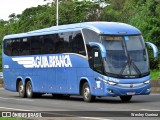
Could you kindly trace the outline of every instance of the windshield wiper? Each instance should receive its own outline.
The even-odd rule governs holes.
[[[125,69],[128,64],[128,63],[127,61],[124,65],[124,68],[123,66],[119,74],[121,76],[123,73]]]
[[[141,74],[140,70],[139,70],[132,60],[128,51],[127,48],[125,41],[123,41],[122,44],[122,48],[124,49],[126,57],[127,57],[127,61],[122,69],[119,74],[121,77],[123,74],[123,73],[125,70],[128,64],[128,66],[129,72],[132,77],[131,72],[131,65],[135,71],[139,77]]]
[[[141,73],[137,66],[135,65],[133,61],[131,61],[131,64],[134,69],[137,73],[139,75],[141,75]]]
[[[137,75],[141,75],[141,73],[137,66],[136,66],[130,57],[129,53],[127,56],[128,56],[127,59],[128,57],[127,61],[122,69],[119,74],[119,75],[123,75],[123,73],[127,66],[128,64],[128,67],[130,75],[131,75],[131,65],[135,71],[137,74]]]

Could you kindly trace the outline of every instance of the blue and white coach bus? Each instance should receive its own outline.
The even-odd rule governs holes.
[[[19,96],[31,98],[46,93],[54,95],[82,95],[85,102],[92,102],[97,97],[113,96],[111,97],[119,96],[123,102],[130,101],[133,95],[148,95],[151,91],[149,65],[148,55],[146,45],[153,47],[154,57],[156,57],[158,53],[157,47],[153,44],[149,42],[145,43],[141,33],[138,29],[128,24],[112,22],[86,22],[82,23],[72,24],[67,25],[57,26],[25,33],[10,35],[5,36],[3,40],[3,66],[4,84],[4,88],[11,91],[19,92]]]

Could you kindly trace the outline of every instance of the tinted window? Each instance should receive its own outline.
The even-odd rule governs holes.
[[[68,32],[56,34],[40,36],[35,36],[26,38],[14,39],[8,40],[4,40],[4,53],[10,56],[30,55],[43,54],[50,54],[67,53],[75,53],[83,55],[86,55],[85,48],[82,35],[80,31],[78,32]]]
[[[64,53],[70,53],[71,51],[71,47],[70,49],[71,44],[70,46],[70,41],[72,38],[72,32],[66,32],[66,34],[65,32],[63,36],[64,44]]]
[[[55,48],[55,53],[63,53],[64,51],[64,44],[63,33],[58,34],[56,35]]]
[[[86,42],[87,45],[89,42],[100,42],[99,35],[94,31],[88,29],[84,29],[82,30],[84,37],[84,38]]]
[[[13,56],[11,55],[15,56],[19,55],[19,51],[20,39],[13,39],[11,40],[5,40],[4,49],[4,53],[10,56]]]
[[[56,35],[48,35],[44,36],[41,36],[41,40],[42,38],[44,43],[42,46],[42,54],[54,54],[55,52],[55,45],[56,39]]]
[[[30,40],[26,38],[21,38],[19,48],[19,55],[26,55],[30,54]]]
[[[5,41],[4,48],[4,53],[7,55],[11,56],[12,46],[11,48],[12,42],[12,40],[5,40],[4,43]]]
[[[83,55],[86,55],[84,43],[82,35],[80,32],[74,32],[72,36],[72,39],[70,41],[71,52],[76,53]]]

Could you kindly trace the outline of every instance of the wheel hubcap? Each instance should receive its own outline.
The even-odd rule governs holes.
[[[19,91],[22,95],[24,88],[22,84],[21,84],[19,87]]]
[[[89,98],[90,92],[89,88],[85,88],[84,91],[84,96],[87,100]]]
[[[29,84],[27,88],[27,93],[30,97],[32,89],[32,88],[30,84]]]

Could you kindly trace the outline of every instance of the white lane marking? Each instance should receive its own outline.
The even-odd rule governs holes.
[[[111,119],[100,118],[92,117],[78,117],[80,118],[87,119],[91,119],[94,120],[92,119],[99,120],[113,120]]]
[[[113,119],[108,119],[102,118],[98,117],[100,118],[96,117],[81,117],[77,115],[72,114],[74,115],[70,114],[64,114],[58,113],[54,113],[54,111],[52,111],[53,113],[48,112],[50,113],[45,112],[41,112],[44,113],[56,115],[60,115],[64,116],[73,117],[85,119],[89,119],[94,120],[92,119],[97,120],[111,120]]]
[[[160,111],[160,110],[156,110],[146,109],[139,109],[142,111]]]
[[[11,110],[24,111],[34,111],[32,110],[28,110],[22,109],[12,108],[4,107],[0,107],[0,109],[4,109]]]
[[[33,101],[35,100],[24,99],[20,99],[10,98],[0,97],[0,99],[12,100],[25,101]]]

